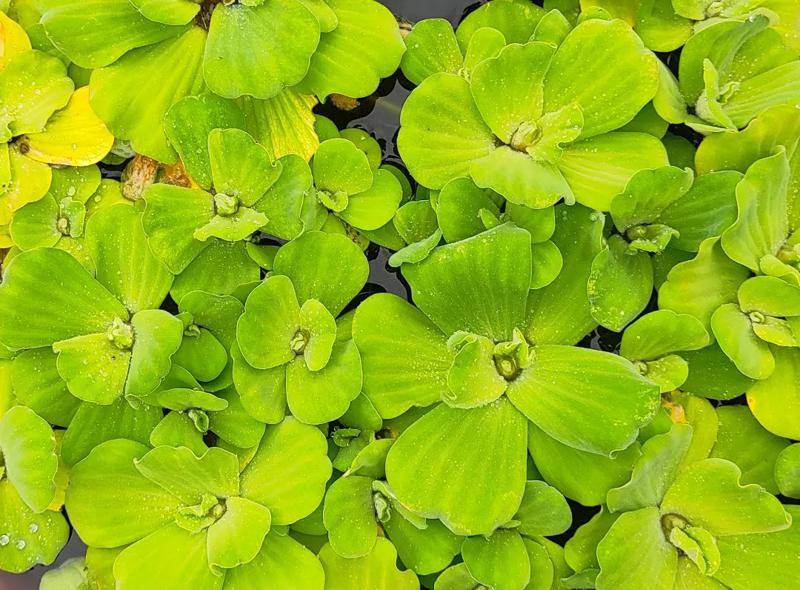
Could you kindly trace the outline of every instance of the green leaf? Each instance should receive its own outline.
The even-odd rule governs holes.
[[[765,428],[774,434],[788,438],[797,439],[800,434],[800,414],[796,413],[800,406],[800,391],[798,377],[800,373],[800,355],[797,350],[779,347],[772,347],[772,354],[775,360],[775,369],[769,378],[754,383],[747,390],[748,405],[756,418]]]
[[[18,254],[5,270],[3,283],[0,287],[0,314],[4,318],[0,326],[0,339],[6,346],[16,349],[33,348],[50,345],[55,342],[76,336],[96,332],[105,332],[115,318],[128,319],[127,311],[102,285],[98,283],[80,263],[67,253],[57,249],[38,249]],[[40,288],[44,277],[59,277],[58,289],[45,291]]]
[[[800,497],[800,444],[795,443],[784,447],[783,449],[777,456],[774,467],[774,479],[781,494],[791,498],[796,498]]]
[[[95,0],[89,5],[79,0],[67,0],[55,3],[48,3],[42,13],[41,21],[50,41],[72,61],[84,68],[98,68],[112,64],[132,49],[147,46],[180,34],[186,29],[155,22],[139,11],[134,3],[120,0]]]
[[[606,456],[579,450],[561,443],[546,434],[534,425],[529,424],[529,450],[537,468],[548,483],[555,487],[567,497],[587,506],[595,506],[605,503],[607,490],[623,485],[630,477],[634,464],[640,456],[639,444],[635,442],[626,449],[612,458]]]
[[[357,476],[346,476],[333,483],[326,494],[323,513],[323,518],[331,546],[338,555],[349,558],[362,557],[370,553],[378,536],[378,526],[376,522],[373,503],[372,478]]]
[[[416,576],[411,570],[401,571],[396,566],[397,553],[391,542],[384,538],[379,538],[371,552],[367,556],[351,559],[343,558],[336,554],[330,545],[325,545],[319,553],[319,558],[325,571],[325,590],[349,590],[355,588],[369,588],[373,590],[419,590],[420,586]]]
[[[659,290],[659,308],[668,309],[680,314],[692,315],[702,322],[706,330],[710,330],[712,314],[722,305],[737,302],[736,294],[740,284],[750,276],[748,270],[732,261],[727,257],[717,238],[711,238],[703,242],[696,257],[689,261],[677,264],[670,272],[666,281]]]
[[[239,394],[232,386],[218,393],[223,400],[227,401],[227,408],[221,411],[212,413],[209,417],[209,429],[224,441],[238,448],[249,448],[257,446],[263,435],[265,428],[264,424],[248,414],[241,402]]]
[[[544,82],[544,99],[545,111],[552,112],[576,100],[583,111],[584,123],[581,138],[593,137],[617,129],[631,120],[655,95],[659,82],[659,74],[656,60],[633,31],[621,21],[607,21],[592,19],[580,24],[566,37],[557,50]],[[610,63],[616,64],[614,70],[606,66]]]
[[[612,199],[623,191],[632,177],[641,170],[661,167],[668,165],[668,158],[664,146],[658,139],[647,133],[627,132],[612,132],[576,142],[565,149],[558,167],[571,188],[578,203],[602,211],[609,211]]]
[[[181,343],[183,327],[181,321],[164,310],[143,310],[133,316],[131,323],[135,336],[130,358],[130,367],[125,385],[125,397],[142,397],[153,391],[170,370],[172,356],[178,349]]]
[[[38,247],[54,247],[63,236],[57,226],[60,210],[59,205],[55,198],[48,194],[39,200],[28,204],[15,212],[9,228],[11,236],[15,244],[22,250],[28,250]]]
[[[34,50],[21,53],[11,58],[0,71],[0,99],[5,106],[0,117],[0,140],[7,142],[16,136],[44,131],[48,120],[56,111],[66,106],[75,86],[67,76],[64,65],[59,59]]]
[[[499,342],[512,340],[513,329],[524,325],[524,301],[530,285],[530,235],[525,230],[506,224],[459,242],[440,247],[421,263],[404,267],[404,276],[411,286],[415,304],[447,335],[461,330],[487,337]],[[453,307],[452,301],[459,301],[459,306]]]
[[[320,232],[309,232],[283,246],[275,257],[274,273],[290,277],[301,303],[309,299],[318,299],[332,315],[337,316],[361,289],[365,283],[369,272],[369,266],[364,255],[355,243],[344,236]]]
[[[209,566],[231,569],[250,562],[254,559],[261,549],[270,528],[271,520],[271,514],[267,508],[244,498],[236,497],[227,498],[225,505],[226,510],[222,517],[208,529],[208,537],[207,544]]]
[[[0,528],[3,532],[0,537],[4,542],[0,544],[0,568],[7,572],[22,573],[37,564],[48,565],[52,564],[68,541],[70,533],[69,526],[62,513],[47,510],[39,514],[34,513],[16,491],[13,484],[4,478],[0,483]]]
[[[203,440],[203,436],[197,429],[193,421],[185,414],[177,412],[169,412],[153,429],[149,441],[152,446],[184,446],[190,449],[197,455],[201,455],[208,449]]]
[[[144,587],[153,587],[162,584],[168,587],[188,587],[197,590],[221,590],[223,578],[213,573],[208,564],[206,553],[206,536],[201,534],[192,534],[175,524],[170,524],[157,530],[146,537],[123,550],[114,562],[113,571],[119,590],[131,590]]]
[[[504,35],[508,43],[524,43],[528,41],[545,12],[542,8],[521,0],[512,0],[493,4],[489,3],[481,6],[470,14],[462,21],[457,30],[457,38],[462,49],[467,47],[474,34],[482,28],[489,27],[496,29]]]
[[[467,537],[462,547],[462,557],[471,575],[480,582],[498,590],[521,590],[527,587],[531,573],[531,566],[523,540],[518,532],[510,530],[500,530],[487,537]]]
[[[400,67],[404,75],[413,83],[417,85],[433,74],[441,72],[458,74],[463,65],[463,57],[451,25],[445,18],[428,18],[415,23],[412,29],[405,37],[407,49],[402,58]]]
[[[253,139],[247,132],[237,129],[213,129],[208,136],[208,149],[212,177],[217,199],[221,193],[234,197],[248,208],[261,199],[281,174],[281,166],[279,162],[271,162],[266,150]]]
[[[457,535],[488,534],[512,519],[521,501],[525,483],[525,465],[526,421],[504,398],[487,406],[466,410],[454,409],[442,403],[420,418],[401,434],[390,451],[386,463],[387,479],[400,501],[412,511],[427,518],[438,518]],[[481,445],[473,445],[474,433],[480,433]],[[468,496],[452,493],[464,489],[472,490]],[[444,465],[461,465],[459,470],[448,470]]]
[[[496,400],[505,392],[508,384],[495,366],[495,345],[493,341],[487,338],[473,335],[465,335],[458,345],[447,378],[448,387],[443,396],[443,401],[451,407],[465,409],[484,406]]]
[[[211,332],[192,323],[184,332],[180,347],[173,356],[173,362],[178,365],[187,369],[197,380],[206,382],[211,381],[220,375],[228,363],[228,351]]]
[[[184,25],[188,23],[193,19],[200,9],[200,7],[190,0],[168,0],[164,1],[154,0],[132,0],[132,3],[142,15],[146,17],[148,20],[169,25]]]
[[[394,174],[386,170],[378,169],[374,175],[374,180],[369,189],[349,196],[346,208],[338,214],[343,220],[355,228],[365,230],[376,230],[392,220],[402,199],[402,187]]]
[[[689,375],[683,385],[683,389],[694,394],[714,399],[732,399],[742,394],[754,381],[741,374],[733,363],[716,344],[693,352],[684,352],[680,355],[689,363]]]
[[[286,366],[286,389],[288,406],[292,414],[299,420],[307,424],[323,424],[337,419],[345,413],[350,404],[361,393],[362,379],[361,360],[357,349],[351,341],[334,343],[330,359],[324,368],[317,371],[311,371],[304,358],[299,356]]]
[[[565,544],[564,549],[565,559],[571,569],[577,572],[588,570],[594,570],[593,582],[597,574],[599,567],[596,550],[597,546],[619,516],[611,514],[602,506],[599,511],[594,514],[589,521],[577,528],[574,534]]]
[[[373,182],[373,175],[366,155],[351,142],[341,138],[327,140],[322,143],[315,154],[312,164],[315,185],[320,189],[332,193],[345,192],[348,196],[368,190]]]
[[[353,322],[353,338],[362,358],[364,392],[380,414],[387,419],[398,416],[413,406],[426,406],[438,401],[447,390],[447,375],[451,362],[451,356],[446,345],[446,338],[425,315],[399,297],[389,294],[377,294],[370,297],[359,305]]]
[[[692,438],[692,429],[689,425],[677,423],[672,426],[669,432],[653,436],[642,445],[642,456],[634,467],[630,480],[623,486],[609,490],[607,498],[608,509],[612,512],[630,512],[644,508],[659,506],[665,494],[672,484],[686,457]]]
[[[397,143],[399,151],[412,176],[425,186],[435,189],[442,188],[448,181],[461,176],[469,176],[471,163],[487,156],[495,149],[493,134],[484,122],[472,98],[469,83],[459,76],[440,72],[429,77],[413,91],[404,104],[401,114],[401,123]]]
[[[722,406],[717,409],[719,428],[716,442],[710,456],[729,460],[737,465],[742,471],[740,480],[742,484],[758,484],[774,495],[779,493],[776,474],[777,469],[776,462],[782,450],[789,445],[788,441],[772,434],[761,426],[746,406]]]
[[[304,223],[301,218],[304,198],[307,192],[311,191],[313,181],[309,165],[300,157],[290,153],[280,159],[282,173],[255,207],[259,211],[265,214],[268,220],[262,231],[284,239],[293,239],[301,233]]]
[[[192,179],[205,189],[211,188],[212,182],[208,145],[209,133],[215,129],[244,128],[244,115],[234,103],[207,92],[198,96],[188,96],[175,103],[166,114],[165,123],[165,132],[171,144],[175,149]]]
[[[213,198],[204,191],[157,183],[147,188],[144,194],[144,199],[147,205],[142,217],[142,223],[150,245],[153,251],[173,273],[177,274],[186,269],[190,264],[208,245],[194,237],[194,231],[210,222],[215,213]]]
[[[241,475],[241,495],[271,509],[273,525],[285,525],[293,523],[310,514],[322,501],[326,484],[332,473],[330,462],[327,457],[327,446],[324,435],[315,427],[305,425],[292,418],[287,418],[280,424],[268,427],[256,453]]]
[[[277,590],[292,590],[299,587],[310,590],[323,590],[325,583],[324,572],[320,562],[312,552],[288,535],[282,535],[273,530],[266,537],[260,551],[252,561],[226,572],[225,587],[235,590],[257,590],[267,587]]]
[[[118,439],[99,444],[88,456],[73,467],[66,495],[66,507],[72,524],[85,542],[93,547],[112,548],[132,543],[153,532],[160,529],[174,518],[181,504],[180,500],[140,474],[134,465],[134,460],[142,457],[149,451],[148,447],[130,440]]]
[[[399,267],[405,264],[415,264],[420,262],[427,258],[434,249],[438,246],[442,239],[442,235],[441,231],[437,229],[429,236],[417,242],[412,243],[397,251],[390,258],[389,265],[393,267]]]
[[[696,526],[701,526],[715,536],[724,536],[753,533],[762,533],[783,530],[791,523],[791,518],[784,510],[779,501],[760,486],[753,484],[742,486],[740,482],[741,471],[734,463],[721,459],[705,459],[690,466],[680,473],[665,495],[661,505],[662,513],[680,515]],[[740,506],[740,510],[730,511],[729,506]]]
[[[758,161],[751,166],[736,189],[738,217],[735,223],[722,234],[721,243],[726,254],[733,260],[756,272],[760,270],[760,260],[767,255],[775,254],[788,236],[787,196],[789,169],[785,152],[782,150],[774,155]]]
[[[786,506],[786,511],[792,516],[793,526],[782,531],[764,534],[750,534],[718,538],[718,544],[721,556],[721,566],[715,577],[731,588],[745,588],[763,585],[781,587],[791,580],[796,570],[796,548],[800,538],[800,510],[795,506]]]
[[[646,314],[629,326],[623,334],[619,354],[631,360],[655,360],[673,352],[702,349],[709,344],[709,336],[702,324],[698,319],[690,315],[676,313],[668,309],[663,309]]]
[[[260,421],[270,424],[275,424],[281,421],[285,415],[286,405],[285,378],[286,371],[282,365],[266,370],[255,369],[244,359],[239,349],[238,344],[234,343],[231,349],[231,353],[233,364],[233,381],[239,394],[243,406],[250,415]]]
[[[421,575],[439,572],[452,562],[454,557],[461,551],[462,538],[454,534],[438,520],[427,521],[425,528],[420,529],[406,518],[400,512],[395,510],[389,519],[381,525],[396,548],[401,562],[410,569]]]
[[[56,452],[56,440],[50,425],[29,408],[18,406],[7,411],[0,420],[0,450],[4,461],[5,474],[25,504],[35,513],[42,513],[48,508],[56,493],[55,475],[58,469],[58,458]]]
[[[453,242],[465,239],[482,232],[486,229],[480,218],[480,210],[485,209],[499,217],[499,208],[492,197],[494,193],[489,189],[480,189],[470,178],[456,178],[446,184],[439,195],[435,212],[437,221],[446,241]]]
[[[268,369],[282,365],[294,359],[296,352],[292,348],[292,341],[299,328],[301,311],[291,280],[285,276],[276,275],[268,278],[251,292],[247,299],[244,312],[237,323],[237,343],[244,359],[252,366],[259,369]],[[269,347],[262,346],[265,341],[270,343]]]
[[[449,567],[440,574],[437,578],[434,586],[435,590],[462,590],[466,588],[470,588],[479,583],[479,582],[472,577],[466,565],[462,562]]]
[[[247,247],[248,241],[230,242],[220,240],[210,240],[208,245],[174,281],[170,294],[173,300],[179,301],[189,292],[199,290],[218,295],[228,295],[234,293],[240,286],[250,283],[256,283],[261,277],[261,268],[252,258]]]
[[[239,465],[235,455],[219,448],[210,448],[201,456],[196,456],[186,447],[175,447],[161,446],[153,449],[140,458],[136,458],[133,462],[139,472],[146,478],[160,486],[187,505],[199,504],[205,494],[222,498],[238,495],[239,489]]]
[[[511,44],[501,51],[497,57],[486,60],[476,66],[470,76],[470,88],[477,107],[484,121],[504,144],[511,145],[520,140],[516,134],[522,134],[524,124],[535,124],[542,114],[543,100],[543,90],[542,83],[556,48],[544,43],[531,42],[524,45]],[[525,71],[525,77],[519,74]]]
[[[594,350],[557,345],[535,346],[533,362],[509,386],[507,394],[509,400],[535,424],[558,441],[577,449],[610,456],[626,448],[636,439],[638,430],[651,420],[659,404],[658,388],[639,374],[630,362],[618,356]]]
[[[169,144],[163,126],[164,117],[171,107],[183,97],[200,94],[204,85],[202,75],[202,53],[206,37],[205,32],[198,27],[192,27],[178,37],[166,40],[151,47],[128,53],[112,65],[93,72],[91,80],[91,106],[118,140],[128,140],[135,151],[149,156],[161,162],[174,163],[177,159],[177,154]]]
[[[671,166],[649,170],[644,170],[637,173],[629,182],[625,190],[614,198],[611,204],[611,215],[615,225],[621,233],[635,226],[650,223],[660,219],[661,213],[671,205],[681,199],[690,189],[694,179],[694,175],[691,169],[683,170]]]
[[[293,86],[302,80],[308,70],[311,57],[317,47],[320,38],[319,25],[316,18],[302,3],[291,0],[273,0],[269,2],[254,4],[232,4],[215,7],[211,18],[203,63],[206,83],[214,93],[227,98],[234,98],[244,95],[265,99],[272,97],[286,87]],[[251,74],[255,71],[259,72],[258,77]]]
[[[477,65],[483,61],[497,56],[506,45],[506,39],[502,32],[494,28],[487,27],[483,27],[475,31],[470,39],[464,51],[464,70],[470,72]]]
[[[56,356],[50,349],[42,348],[23,352],[16,356],[10,366],[10,378],[17,403],[29,407],[48,422],[56,426],[67,427],[82,403],[70,393],[56,369]]]
[[[757,311],[769,316],[784,317],[796,316],[800,315],[800,287],[775,277],[767,276],[757,276],[747,280],[739,287],[738,298],[742,311],[746,313]]]
[[[356,98],[368,96],[376,90],[382,78],[389,77],[399,66],[405,47],[395,16],[382,4],[366,0],[329,0],[328,4],[335,14],[338,21],[336,28],[321,35],[319,45],[311,60],[307,76],[301,85],[323,100],[334,93]]]
[[[552,282],[543,288],[531,291],[528,298],[528,313],[526,336],[533,342],[541,344],[575,344],[597,325],[592,316],[586,287],[593,259],[602,248],[604,219],[603,215],[579,205],[573,206],[559,205],[555,208],[557,221],[552,239],[563,257],[563,269]]]
[[[124,303],[131,313],[159,307],[166,296],[172,283],[172,276],[168,270],[151,252],[147,237],[142,228],[142,216],[131,206],[125,206],[120,204],[104,208],[92,215],[87,223],[86,234],[86,242],[96,268],[96,279]]]
[[[744,375],[753,379],[765,379],[771,375],[775,367],[775,360],[768,344],[759,338],[754,332],[751,318],[745,314],[734,304],[724,304],[714,312],[711,318],[711,327],[720,347]]]
[[[647,253],[629,249],[629,244],[619,236],[614,235],[609,238],[607,246],[594,259],[587,285],[587,292],[594,319],[603,326],[615,331],[620,331],[643,311],[650,299],[653,288],[653,276],[652,263]]]
[[[58,354],[57,365],[58,372],[73,395],[79,399],[96,404],[107,405],[112,403],[124,393],[130,366],[131,352],[120,348],[111,341],[107,333],[80,336],[53,343],[53,351]]]
[[[671,590],[676,575],[678,559],[678,552],[666,539],[662,530],[660,515],[657,508],[645,508],[622,514],[611,527],[596,549],[600,568],[597,583],[598,590],[633,590],[644,587],[660,590]],[[636,555],[630,554],[629,547],[637,547]]]
[[[145,445],[149,442],[151,434],[163,416],[163,411],[157,407],[144,405],[136,409],[132,407],[122,398],[109,405],[98,405],[91,403],[81,403],[63,438],[61,449],[61,457],[68,466],[72,466],[87,456],[94,448],[107,441],[117,439],[128,439]]]
[[[548,536],[561,534],[570,528],[572,521],[572,513],[563,495],[555,488],[539,480],[531,480],[526,483],[526,487],[522,502],[513,520],[520,521],[518,529],[519,533],[527,537]]]

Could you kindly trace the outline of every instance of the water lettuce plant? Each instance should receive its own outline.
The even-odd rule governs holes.
[[[430,18],[409,22],[417,8],[363,0],[0,0],[0,586],[19,587],[32,567],[42,590],[570,590],[800,590],[800,58],[799,4],[784,0],[487,0],[467,8],[427,5]]]

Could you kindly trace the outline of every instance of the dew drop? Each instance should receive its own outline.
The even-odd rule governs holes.
[[[3,534],[1,535],[0,536],[0,546],[7,546],[10,540],[8,535],[7,534]]]
[[[31,523],[29,526],[29,530],[30,532],[35,534],[36,533],[39,531],[39,525],[35,523]]]
[[[15,545],[17,549],[21,550],[25,549],[26,545],[27,545],[25,540],[21,539],[17,541]]]

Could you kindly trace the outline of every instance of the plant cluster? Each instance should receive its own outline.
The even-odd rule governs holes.
[[[88,550],[43,576],[42,590],[420,590],[651,590],[800,590],[800,259],[800,3],[777,0],[544,0],[491,0],[469,13],[456,28],[442,18],[402,24],[376,0],[0,0],[0,514],[0,570],[17,573],[54,562],[74,529]],[[364,130],[338,127],[313,109],[322,102],[350,109],[399,69],[413,88],[402,110],[397,147],[409,172],[383,162],[382,146]],[[411,298],[368,290],[370,250],[387,248]],[[597,329],[620,334],[614,351],[587,346],[587,336]],[[100,171],[123,166],[120,181]]]

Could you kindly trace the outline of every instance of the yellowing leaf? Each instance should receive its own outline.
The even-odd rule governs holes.
[[[34,160],[51,164],[61,165],[84,166],[93,164],[101,160],[110,150],[114,142],[114,138],[103,122],[92,109],[89,102],[89,87],[83,87],[74,92],[65,108],[55,113],[48,122],[43,132],[29,135],[21,140],[28,149],[27,155]]]
[[[0,184],[0,225],[9,225],[14,212],[26,204],[37,201],[45,195],[50,186],[52,175],[50,167],[45,164],[32,160],[22,153],[21,147],[14,145],[8,149],[10,168],[10,176],[8,182]]]
[[[31,49],[31,44],[29,39],[23,28],[18,24],[12,20],[4,13],[0,11],[0,70],[2,70],[9,59],[15,55]]]

